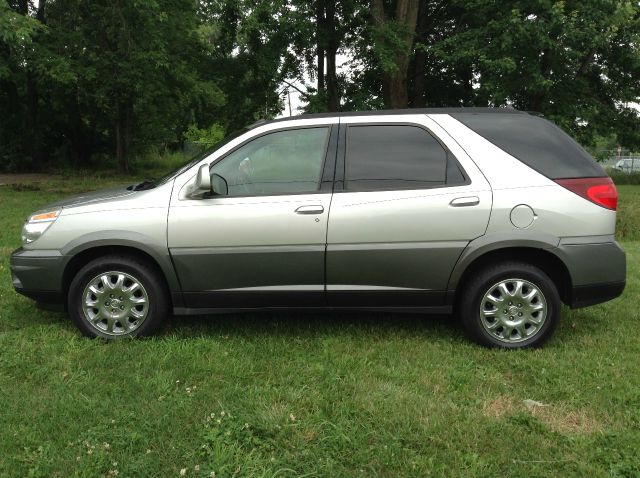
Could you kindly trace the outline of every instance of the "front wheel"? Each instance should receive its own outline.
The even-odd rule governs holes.
[[[552,334],[558,322],[560,314],[560,300],[557,288],[553,282],[543,271],[528,263],[512,262],[505,262],[485,269],[469,279],[462,291],[459,310],[463,326],[470,338],[482,345],[491,347],[514,348],[536,347],[542,345]]]
[[[91,337],[101,337],[107,339],[150,335],[158,328],[167,314],[170,306],[167,292],[155,269],[145,262],[134,257],[115,255],[110,255],[93,260],[80,270],[70,284],[68,299],[68,308],[71,318],[84,335]]]

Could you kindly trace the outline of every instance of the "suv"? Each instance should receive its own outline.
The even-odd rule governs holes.
[[[629,173],[636,172],[640,172],[640,157],[634,157],[630,158],[626,158],[618,160],[613,169],[620,171]]]
[[[84,335],[108,339],[152,334],[167,315],[207,314],[221,311],[284,308],[368,309],[458,314],[469,337],[483,345],[516,348],[541,345],[552,334],[561,314],[561,302],[575,309],[619,297],[625,286],[626,255],[614,238],[618,192],[604,170],[570,137],[543,118],[510,109],[462,109],[380,111],[310,115],[258,123],[157,181],[81,196],[49,205],[28,217],[22,233],[23,246],[10,257],[15,290],[44,304],[63,304]]]

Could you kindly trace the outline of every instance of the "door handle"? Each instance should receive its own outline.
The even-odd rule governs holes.
[[[322,205],[306,205],[304,206],[300,206],[294,211],[298,214],[304,214],[308,215],[317,214],[321,214],[325,211]]]
[[[462,197],[453,199],[450,203],[450,206],[455,207],[465,207],[478,205],[480,201],[478,197],[477,196],[473,196],[471,197]]]

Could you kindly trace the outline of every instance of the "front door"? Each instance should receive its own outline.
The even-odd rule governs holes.
[[[169,213],[168,236],[169,249],[177,271],[188,307],[217,308],[233,307],[324,306],[324,264],[328,214],[331,200],[331,187],[324,192],[321,187],[326,158],[331,169],[335,157],[334,142],[330,141],[332,125],[301,128],[292,128],[266,132],[247,141],[211,165],[212,182],[217,192],[226,188],[225,194],[197,200],[185,199],[173,201]]]

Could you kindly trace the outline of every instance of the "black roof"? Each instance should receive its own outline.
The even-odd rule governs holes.
[[[463,113],[476,114],[484,113],[507,114],[530,114],[527,112],[518,110],[511,108],[483,107],[449,107],[445,108],[425,108],[403,109],[373,110],[364,111],[334,112],[307,114],[279,118],[271,120],[261,120],[251,125],[250,128],[268,123],[279,122],[283,122],[292,120],[325,118],[357,116],[382,115],[430,114],[459,114]]]

